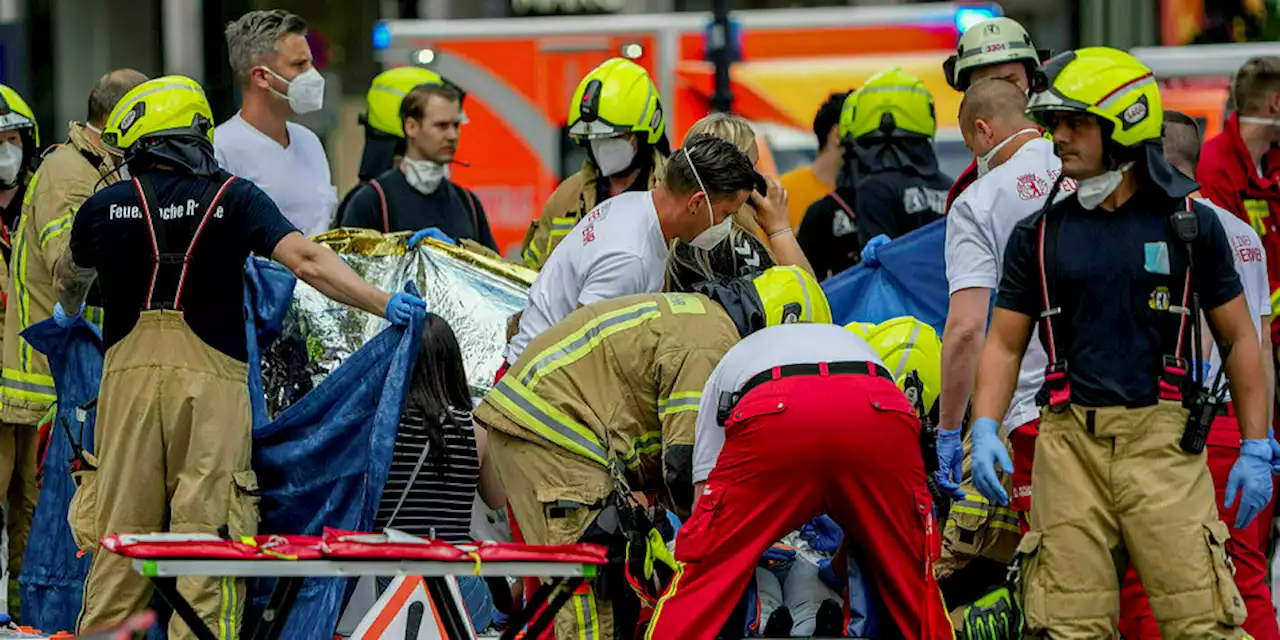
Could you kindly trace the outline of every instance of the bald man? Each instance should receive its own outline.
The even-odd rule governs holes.
[[[1039,419],[1035,396],[1043,382],[1047,358],[1037,339],[1030,340],[1014,398],[1003,424],[1015,461],[1010,508],[989,506],[962,474],[961,423],[974,386],[977,363],[983,346],[992,296],[999,283],[1005,247],[1016,223],[1042,208],[1061,167],[1052,145],[1023,114],[1027,98],[1021,87],[1001,78],[986,78],[974,83],[965,94],[960,109],[960,126],[966,146],[977,156],[979,179],[958,197],[947,216],[946,257],[950,302],[943,340],[939,443],[939,483],[956,498],[945,529],[940,578],[962,569],[974,558],[983,558],[953,580],[943,580],[944,597],[949,604],[970,602],[989,588],[1001,584],[1024,523],[1016,512],[1025,512],[1030,506],[1031,461]],[[1074,183],[1064,184],[1063,194],[1074,189]]]
[[[58,257],[67,249],[74,212],[98,187],[114,181],[107,178],[119,162],[101,145],[100,134],[112,109],[126,93],[148,79],[133,69],[118,69],[103,76],[90,90],[87,105],[87,122],[70,122],[67,142],[46,155],[26,192],[19,225],[13,236],[12,274],[5,292],[9,301],[3,336],[3,369],[0,379],[0,494],[7,497],[11,594],[17,593],[13,581],[21,570],[24,549],[38,495],[36,480],[38,425],[56,399],[46,359],[19,336],[24,329],[51,317],[57,297],[54,291],[52,269]],[[91,319],[100,319],[100,315],[86,314]]]

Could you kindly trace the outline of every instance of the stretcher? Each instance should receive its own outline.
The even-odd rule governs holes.
[[[581,583],[592,578],[606,561],[604,547],[588,544],[541,546],[505,543],[480,543],[462,546],[413,536],[390,529],[383,533],[358,533],[326,529],[323,536],[262,536],[231,541],[214,535],[164,533],[137,535],[117,534],[102,539],[103,549],[131,559],[134,570],[151,580],[158,593],[189,626],[199,640],[216,640],[216,636],[177,589],[178,577],[197,576],[277,579],[268,603],[256,628],[242,630],[242,637],[258,640],[278,639],[305,578],[338,578],[420,576],[434,605],[443,637],[455,640],[476,638],[468,616],[450,591],[449,576],[523,576],[553,578],[536,592],[521,611],[513,617],[503,639],[515,639],[527,624],[527,637],[535,637],[552,624],[555,615]]]

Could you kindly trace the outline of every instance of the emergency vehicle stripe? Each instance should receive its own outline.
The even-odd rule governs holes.
[[[679,587],[680,579],[683,575],[684,563],[678,561],[673,578],[667,590],[659,599],[657,603],[648,628],[645,635],[645,640],[653,640],[653,633],[658,624],[659,619],[666,601],[677,594]]]
[[[5,397],[27,400],[42,403],[51,403],[56,401],[56,393],[51,377],[38,374],[31,374],[11,369],[4,369],[0,376],[0,387]]]
[[[583,456],[608,468],[608,451],[593,432],[554,407],[508,375],[495,386],[491,398],[518,418],[521,424],[560,447]]]
[[[41,249],[45,248],[50,240],[67,230],[73,220],[74,212],[64,215],[50,222],[44,226],[39,235],[39,244]]]
[[[623,308],[601,315],[541,353],[521,372],[520,379],[523,384],[531,389],[544,377],[553,371],[581,359],[605,338],[660,316],[660,312],[656,303],[649,302]]]
[[[697,411],[701,401],[701,392],[699,391],[673,393],[667,398],[660,398],[658,401],[658,413],[659,419],[664,419],[667,415],[677,413],[691,411]]]

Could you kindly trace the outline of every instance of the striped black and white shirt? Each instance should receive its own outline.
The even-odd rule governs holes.
[[[437,458],[431,450],[432,444],[422,414],[412,409],[405,409],[393,447],[393,457],[388,477],[376,512],[375,525],[376,530],[390,527],[418,536],[432,536],[454,544],[471,542],[470,521],[473,499],[479,480],[479,463],[470,411],[452,410],[457,425],[445,421],[442,425],[445,450],[443,459]]]

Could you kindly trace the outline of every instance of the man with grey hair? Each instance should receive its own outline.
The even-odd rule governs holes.
[[[242,103],[240,112],[216,128],[214,139],[216,159],[225,170],[253,182],[273,200],[285,216],[306,236],[327,231],[338,202],[326,154],[317,136],[303,125],[287,121],[290,116],[315,112],[323,106],[324,78],[314,66],[311,50],[306,38],[306,22],[297,15],[278,9],[249,12],[227,26],[226,35],[231,66],[241,87]]]
[[[121,69],[106,74],[93,86],[87,102],[87,122],[70,122],[67,142],[48,153],[29,185],[26,201],[13,236],[10,280],[6,288],[7,299],[15,301],[6,315],[3,332],[2,370],[0,381],[0,496],[8,499],[7,521],[9,538],[10,593],[17,593],[13,581],[21,572],[23,556],[39,492],[36,477],[37,464],[38,424],[57,398],[46,358],[20,337],[25,328],[50,318],[57,299],[53,284],[53,266],[68,246],[71,224],[79,207],[101,184],[105,184],[119,161],[101,145],[100,134],[113,107],[128,92],[148,78],[134,69]]]

